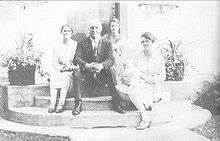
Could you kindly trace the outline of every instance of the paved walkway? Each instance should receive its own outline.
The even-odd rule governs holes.
[[[190,131],[189,130],[177,125],[173,124],[166,124],[156,125],[148,129],[140,131],[136,130],[133,128],[102,128],[84,129],[80,129],[58,126],[60,127],[49,127],[31,126],[13,122],[9,121],[6,120],[1,118],[0,121],[0,129],[9,131],[20,132],[24,132],[42,134],[53,136],[61,136],[68,137],[73,141],[110,141],[114,140],[117,141],[121,140],[132,141],[147,141],[145,140],[152,141],[198,141],[210,141],[210,140],[202,136]]]

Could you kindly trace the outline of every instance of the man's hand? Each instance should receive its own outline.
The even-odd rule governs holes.
[[[92,70],[93,63],[86,63],[85,66],[86,69],[91,70]]]
[[[100,72],[104,67],[102,63],[95,63],[97,64],[93,64],[92,67],[96,72]]]
[[[104,67],[102,63],[94,62],[90,63],[86,63],[85,66],[86,69],[97,72],[99,73]]]

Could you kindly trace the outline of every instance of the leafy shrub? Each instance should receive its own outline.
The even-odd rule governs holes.
[[[208,81],[204,81],[202,87],[202,89],[200,91],[196,92],[197,96],[197,98],[194,102],[194,104],[206,109],[210,111],[213,115],[220,114],[220,74],[219,74],[215,77],[215,81],[212,82]]]

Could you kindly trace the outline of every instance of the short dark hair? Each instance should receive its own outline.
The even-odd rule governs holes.
[[[152,33],[148,32],[146,32],[144,33],[140,36],[150,40],[154,43],[155,41],[155,37]]]
[[[70,28],[72,33],[73,33],[73,30],[71,26],[67,24],[65,24],[61,26],[60,34],[61,33],[62,33],[64,27],[69,27]]]

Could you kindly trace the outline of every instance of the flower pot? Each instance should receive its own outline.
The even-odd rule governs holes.
[[[174,64],[170,63],[172,62],[165,63],[166,69],[166,81],[182,81],[184,77],[184,72],[185,66],[183,61],[179,61],[181,62],[178,62]]]
[[[34,85],[35,83],[35,74],[36,66],[34,65],[26,65],[25,67],[21,65],[17,65],[15,69],[11,68],[10,67],[8,71],[9,81],[10,85],[16,85],[21,86],[30,85]]]

